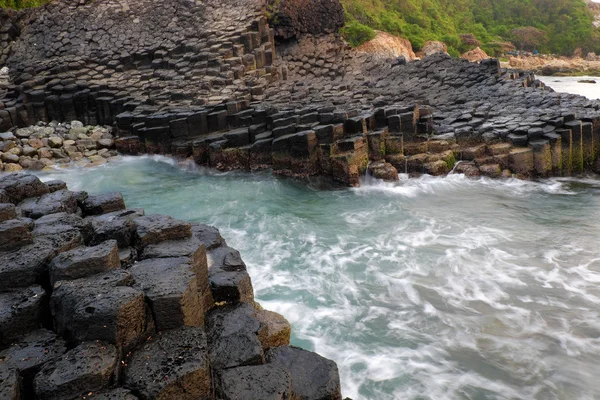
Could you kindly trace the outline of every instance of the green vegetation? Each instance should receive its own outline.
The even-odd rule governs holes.
[[[368,26],[362,24],[355,20],[353,20],[348,22],[344,28],[342,29],[342,33],[347,42],[354,47],[358,46],[361,44],[374,38],[376,34],[374,30]]]
[[[590,51],[600,52],[600,30],[592,26],[593,16],[584,0],[342,0],[346,12],[347,26],[344,32],[353,46],[368,40],[368,36],[358,35],[357,32],[367,32],[363,27],[368,27],[408,38],[417,52],[427,40],[438,40],[446,43],[450,54],[457,55],[480,45],[489,55],[500,55],[507,50],[506,42],[511,42],[525,50],[537,50],[544,53],[571,55],[575,49],[581,48],[584,54]]]
[[[0,8],[20,9],[27,8],[36,7],[40,6],[49,2],[51,0],[0,0]]]

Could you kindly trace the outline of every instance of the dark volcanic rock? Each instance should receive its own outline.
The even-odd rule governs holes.
[[[60,281],[55,285],[50,304],[57,331],[72,341],[79,343],[86,341],[100,340],[115,344],[126,350],[135,345],[143,335],[147,328],[146,321],[147,316],[143,293],[137,289],[127,286],[133,282],[131,276],[128,272],[121,270],[115,270],[108,273],[71,281]]]
[[[49,266],[51,285],[60,280],[70,280],[87,277],[95,274],[107,272],[112,269],[120,267],[119,251],[115,240],[110,240],[93,247],[81,247],[62,253],[53,259]]]
[[[246,270],[245,264],[242,260],[238,251],[228,247],[219,247],[207,253],[208,263],[208,271],[209,283],[212,291],[213,297],[216,302],[252,302],[254,297],[252,284],[250,277]]]
[[[42,317],[47,313],[47,297],[45,291],[39,286],[35,285],[25,289],[16,289],[2,293],[0,293],[0,345],[8,345],[25,334],[38,328],[41,326]]]
[[[292,381],[293,395],[302,400],[342,400],[340,385],[340,381],[337,367],[334,361],[326,359],[315,353],[298,348],[292,347],[278,347],[268,351],[266,355],[266,362],[273,365],[286,370],[290,373]]]
[[[218,247],[226,245],[217,228],[208,225],[193,223],[191,228],[193,236],[202,242],[205,246],[207,251],[211,250]]]
[[[72,214],[59,213],[49,215],[36,220],[34,229],[32,231],[35,243],[43,244],[50,247],[54,250],[55,255],[67,251],[84,244],[87,234],[89,234],[89,226],[79,217]]]
[[[41,284],[45,273],[47,263],[55,254],[55,249],[47,243],[43,242],[23,247],[15,251],[0,253],[0,292],[13,288],[20,287],[27,287],[36,283]]]
[[[307,33],[317,35],[337,32],[345,24],[344,12],[343,8],[339,0],[269,0],[269,6],[272,10],[272,16],[270,22],[273,26],[275,30],[275,35],[283,39],[288,39],[299,36],[300,34]]]
[[[164,241],[186,239],[191,237],[191,224],[183,221],[177,220],[167,216],[157,215],[150,215],[141,217],[134,219],[137,225],[136,238],[137,245],[141,248]]]
[[[0,222],[3,222],[17,217],[16,212],[15,205],[10,203],[0,203]]]
[[[95,393],[90,396],[85,398],[92,400],[139,400],[136,396],[131,393],[131,391],[123,388],[119,388],[115,389],[101,392]]]
[[[262,325],[259,334],[259,338],[261,342],[263,349],[267,350],[272,347],[288,346],[290,341],[291,331],[291,325],[282,315],[268,310],[260,310],[256,312],[256,317]]]
[[[21,400],[20,379],[19,374],[17,370],[13,368],[9,368],[8,365],[0,364],[0,399],[5,400]]]
[[[66,342],[54,333],[45,329],[41,329],[32,332],[20,338],[10,347],[0,353],[0,361],[5,364],[15,368],[23,375],[32,378],[35,373],[47,362],[55,360],[67,351]]]
[[[204,309],[198,294],[198,279],[195,272],[196,268],[191,258],[179,257],[181,258],[168,258],[150,259],[138,262],[129,270],[135,280],[136,287],[143,291],[149,303],[158,330],[178,328],[184,325],[191,326],[202,326],[204,321]]]
[[[238,367],[220,371],[217,375],[216,389],[217,395],[224,400],[253,400],[257,399],[266,400],[287,400],[292,399],[291,377],[286,370],[274,365],[268,364],[264,365]]]
[[[256,317],[256,310],[249,304],[241,303],[234,306],[224,306],[215,308],[207,316],[207,330],[211,363],[212,367],[216,369],[222,369],[250,365],[263,364],[263,350],[259,338],[260,324]]]
[[[17,204],[27,198],[41,196],[49,192],[48,186],[41,182],[36,176],[28,174],[10,174],[0,178],[0,191],[3,191],[12,203]]]
[[[34,241],[30,229],[30,223],[25,220],[12,219],[4,222],[0,222],[0,251],[6,251],[15,249],[31,243]]]
[[[144,211],[140,209],[126,210],[120,211],[114,212],[98,216],[88,217],[85,219],[90,222],[93,227],[93,233],[90,240],[90,245],[96,245],[111,239],[117,240],[119,248],[126,248],[134,244],[136,227],[135,219],[144,215]]]
[[[114,346],[100,342],[82,344],[67,353],[55,362],[46,364],[36,376],[34,382],[36,396],[41,399],[54,400],[70,399],[106,388],[111,384],[118,360],[117,350]]]
[[[121,193],[114,192],[116,193],[111,193],[89,196],[81,202],[81,207],[84,215],[100,215],[126,209],[125,204]]]
[[[23,216],[30,218],[36,219],[46,215],[63,212],[74,214],[77,210],[77,202],[73,192],[66,190],[59,190],[54,192],[48,193],[38,198],[29,198],[18,204],[20,208]]]
[[[130,389],[141,399],[147,400],[156,399],[164,399],[199,400],[211,398],[210,370],[206,336],[202,328],[190,327],[183,327],[178,329],[159,333],[147,342],[128,359],[124,371],[124,386]]]

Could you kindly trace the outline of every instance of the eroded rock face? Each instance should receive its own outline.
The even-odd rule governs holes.
[[[317,35],[324,34],[335,33],[344,25],[345,21],[343,8],[339,0],[268,0],[268,7],[271,13],[270,23],[274,26],[276,36],[282,39],[290,39],[307,33]]]

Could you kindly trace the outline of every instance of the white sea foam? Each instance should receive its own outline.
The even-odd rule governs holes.
[[[370,180],[358,189],[318,191],[290,181],[240,173],[220,174],[159,157],[127,158],[98,170],[55,172],[48,175],[94,191],[123,190],[129,207],[145,206],[148,212],[168,213],[176,217],[206,222],[219,227],[228,244],[240,250],[252,277],[257,299],[264,307],[284,314],[293,326],[292,343],[315,351],[338,362],[344,395],[357,399],[600,399],[600,386],[596,378],[600,362],[600,251],[596,242],[600,224],[599,182],[593,178],[535,181],[468,179],[463,176],[406,178],[394,184]]]

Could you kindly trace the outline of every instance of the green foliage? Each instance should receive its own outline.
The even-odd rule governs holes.
[[[36,7],[43,5],[47,3],[52,0],[0,0],[0,8],[20,9]]]
[[[536,49],[542,52],[571,55],[576,48],[582,48],[583,52],[600,50],[600,30],[592,26],[593,17],[584,0],[341,0],[345,8],[348,27],[354,32],[359,24],[408,38],[417,52],[427,40],[439,40],[445,42],[453,54],[461,53],[473,48],[474,41],[461,42],[460,35],[471,34],[481,43],[481,47],[491,55],[502,54],[502,49],[496,43],[516,40],[513,33],[517,28],[532,27],[544,33],[547,40],[540,40]]]
[[[342,30],[342,34],[346,40],[351,46],[356,47],[374,38],[376,34],[373,29],[357,21],[353,21],[346,24],[346,25]]]

